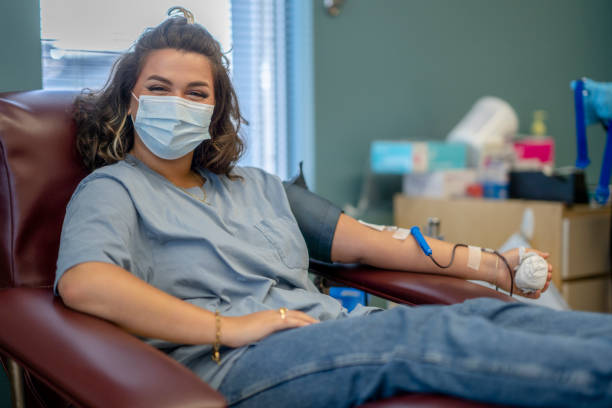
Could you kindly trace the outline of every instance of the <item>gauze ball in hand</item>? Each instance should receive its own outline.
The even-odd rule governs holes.
[[[548,270],[548,264],[546,260],[534,252],[529,252],[520,254],[521,259],[515,275],[515,286],[527,293],[530,293],[543,288],[547,280]]]

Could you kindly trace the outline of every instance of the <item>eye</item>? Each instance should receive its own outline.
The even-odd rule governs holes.
[[[164,86],[160,85],[151,85],[147,87],[148,91],[153,92],[162,92],[166,91],[166,88]]]
[[[188,92],[188,94],[189,96],[200,99],[204,99],[208,98],[208,94],[204,92],[200,91],[192,91]]]

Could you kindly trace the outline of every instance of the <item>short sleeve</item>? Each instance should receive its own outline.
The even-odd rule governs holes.
[[[122,184],[111,178],[98,177],[81,182],[68,204],[62,229],[60,243],[54,287],[54,291],[57,295],[57,283],[65,271],[78,264],[85,262],[102,262],[114,264],[131,272],[132,266],[132,258],[130,252],[131,237],[137,224],[137,214],[132,201],[127,191]]]

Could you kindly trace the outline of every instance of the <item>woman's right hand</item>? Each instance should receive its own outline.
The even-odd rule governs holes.
[[[237,348],[255,342],[277,331],[306,326],[320,321],[302,312],[294,310],[287,310],[284,319],[279,309],[273,310],[262,311],[246,315],[233,317],[227,316],[221,318],[221,343],[226,346]]]
[[[514,293],[524,297],[535,299],[539,298],[541,294],[547,290],[551,283],[552,279],[552,265],[548,264],[548,269],[547,278],[544,287],[533,292],[523,292],[520,288],[514,287]],[[520,253],[518,247],[505,252],[502,254],[508,263],[514,274],[516,274],[516,270],[520,263]],[[511,279],[506,268],[502,265],[498,272],[497,279],[494,283],[500,288],[509,292],[511,283]],[[527,248],[526,247],[525,252],[534,252],[546,260],[549,258],[550,254],[535,249]]]

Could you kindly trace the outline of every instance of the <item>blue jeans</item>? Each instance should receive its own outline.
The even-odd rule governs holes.
[[[251,346],[231,369],[219,389],[230,405],[240,407],[346,407],[404,392],[423,392],[448,394],[475,400],[520,406],[561,407],[612,407],[612,315],[583,312],[560,312],[537,306],[481,298],[450,306],[400,307],[366,316],[341,319],[276,333]]]

